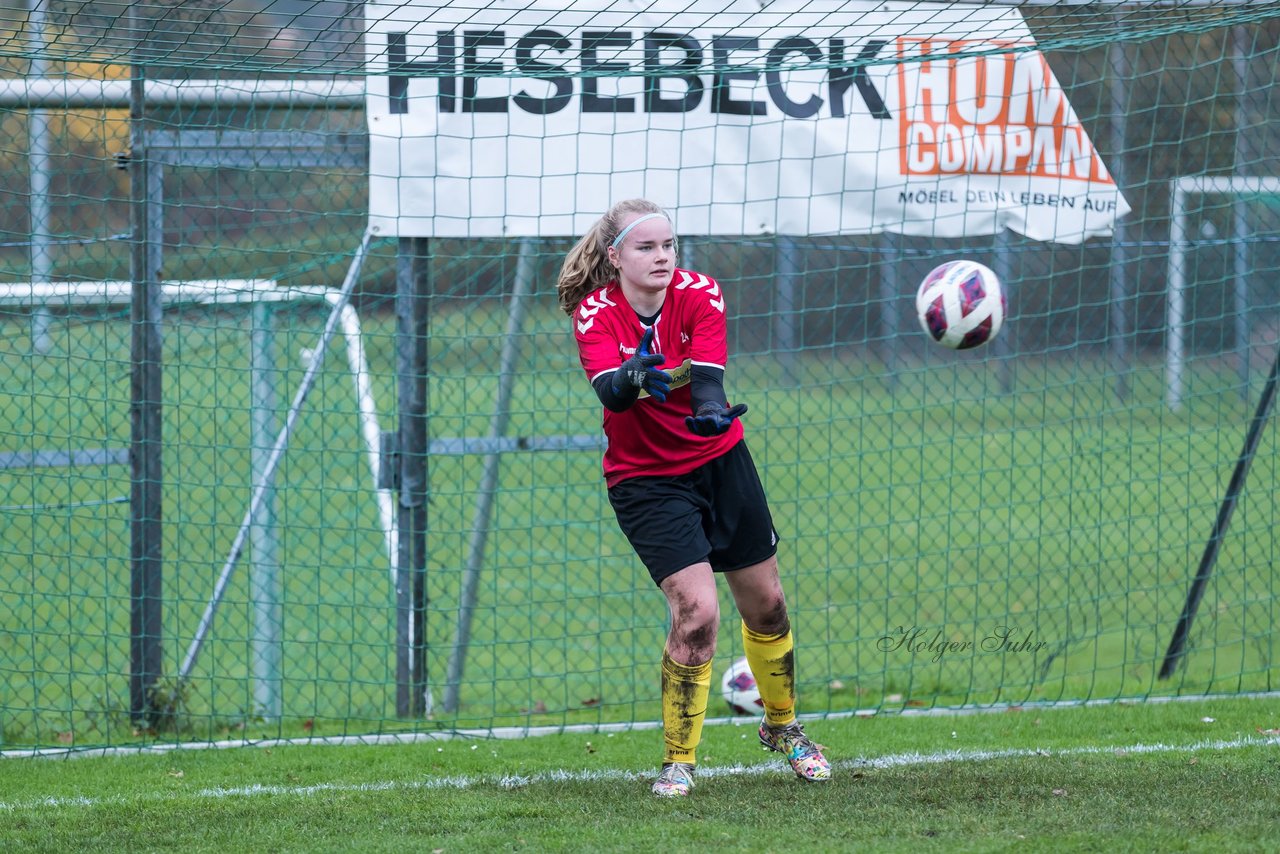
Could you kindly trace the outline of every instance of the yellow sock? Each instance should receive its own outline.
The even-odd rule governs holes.
[[[664,762],[696,763],[695,752],[700,740],[709,696],[712,667],[711,661],[698,665],[686,665],[676,662],[664,651],[662,659],[662,678],[661,687],[665,753]]]
[[[794,671],[793,641],[790,629],[779,635],[769,635],[759,634],[751,630],[743,622],[742,631],[745,653],[764,705],[766,722],[771,726],[780,726],[794,722],[796,699]]]

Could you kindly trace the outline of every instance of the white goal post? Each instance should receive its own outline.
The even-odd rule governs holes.
[[[269,413],[274,401],[270,380],[271,314],[273,303],[323,302],[338,310],[337,325],[344,339],[348,367],[354,383],[360,429],[379,512],[392,589],[396,582],[397,538],[392,490],[379,487],[380,429],[358,314],[340,290],[321,286],[279,287],[275,281],[264,279],[213,279],[161,282],[161,299],[166,306],[247,304],[263,312],[253,320],[251,351],[253,397],[249,444],[254,451],[252,480],[256,489],[269,489],[272,472],[265,450],[280,443]],[[260,501],[256,513],[251,505],[252,525],[247,532],[254,545],[250,579],[259,593],[254,595],[255,701],[259,711],[272,718],[280,717],[279,677],[278,603],[271,594],[276,570],[274,516],[268,504]],[[0,307],[29,309],[34,317],[55,308],[102,307],[129,305],[133,285],[127,281],[0,283]],[[14,457],[13,466],[54,465],[123,462],[126,456],[104,448],[100,453],[25,454]],[[324,358],[321,348],[303,354],[309,360]]]
[[[340,294],[336,289],[320,286],[279,287],[275,281],[263,279],[211,279],[165,282],[161,284],[162,301],[167,305],[191,305],[264,304],[288,302],[325,302],[332,306],[337,304]],[[127,281],[79,281],[0,283],[0,307],[26,308],[35,313],[57,308],[128,305],[133,285]],[[370,380],[370,373],[362,340],[359,315],[348,302],[340,313],[339,321],[357,399],[361,432],[375,489],[377,484],[380,455],[380,428]],[[377,489],[379,513],[394,578],[395,545],[394,504],[390,490]],[[269,446],[271,438],[254,446]]]
[[[1168,265],[1166,322],[1166,391],[1168,408],[1175,411],[1180,410],[1184,394],[1183,379],[1187,346],[1187,304],[1186,293],[1188,286],[1186,259],[1191,242],[1188,231],[1188,197],[1194,195],[1223,195],[1236,197],[1254,195],[1280,195],[1280,177],[1248,176],[1182,176],[1171,181],[1170,242]],[[1248,342],[1242,342],[1240,346],[1245,349]],[[1237,271],[1237,276],[1243,275],[1242,271]]]

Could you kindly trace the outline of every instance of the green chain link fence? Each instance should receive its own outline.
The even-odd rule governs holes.
[[[616,527],[599,472],[599,407],[583,377],[553,285],[570,239],[369,240],[360,3],[45,3],[0,7],[0,350],[0,720],[5,745],[107,745],[151,737],[203,739],[377,732],[426,727],[548,726],[654,720],[665,607]],[[730,397],[751,404],[746,425],[783,541],[781,562],[798,638],[802,713],[1272,691],[1277,677],[1277,452],[1274,428],[1264,421],[1179,665],[1167,679],[1159,673],[1280,344],[1280,197],[1263,181],[1232,192],[1172,191],[1180,177],[1273,178],[1280,149],[1280,10],[1272,3],[1026,5],[1021,12],[1133,209],[1112,237],[1067,247],[1010,235],[949,241],[897,236],[719,238],[681,234],[682,264],[715,275],[727,294],[731,339]],[[406,397],[396,299],[407,269],[417,270],[425,345],[425,446],[398,450],[422,459],[425,469],[418,671],[405,677],[401,497],[388,455]],[[973,356],[942,351],[920,335],[911,301],[917,282],[941,256],[986,258],[1010,288],[1010,317],[1000,339]],[[129,454],[135,435],[138,330],[131,281],[139,216],[151,230],[162,313],[158,484],[139,485]],[[211,81],[209,99],[157,96],[146,106],[148,186],[136,187],[128,96],[133,62],[145,65],[148,84]],[[138,610],[138,531],[153,531],[159,596]],[[1176,396],[1170,397],[1170,276],[1182,285]],[[140,618],[147,640],[149,708],[135,705]],[[727,601],[719,662],[735,656],[735,616]],[[160,519],[140,519],[139,495],[159,501]]]

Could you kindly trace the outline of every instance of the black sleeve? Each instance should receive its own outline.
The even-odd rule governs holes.
[[[691,409],[693,414],[697,413],[701,405],[708,402],[715,402],[727,407],[727,398],[723,385],[724,369],[703,365],[693,365],[691,372],[690,384],[691,392]]]
[[[592,384],[602,404],[612,412],[621,412],[631,407],[638,398],[639,389],[633,386],[629,386],[621,392],[616,391],[613,386],[612,379],[615,372],[611,371],[596,377]]]

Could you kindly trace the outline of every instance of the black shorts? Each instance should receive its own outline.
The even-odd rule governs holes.
[[[727,572],[760,563],[776,553],[778,540],[762,485],[744,440],[725,453],[687,474],[675,476],[642,476],[625,479],[607,491],[620,526],[656,584],[685,567],[707,560],[715,572]]]

